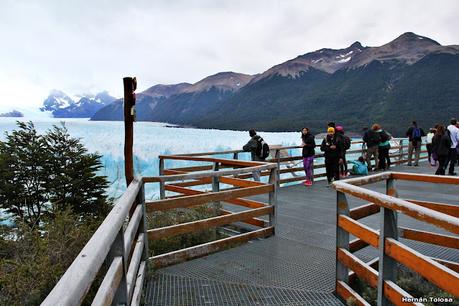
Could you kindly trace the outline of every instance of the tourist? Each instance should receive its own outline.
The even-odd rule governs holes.
[[[243,151],[247,152],[251,152],[251,159],[254,161],[263,161],[266,159],[259,156],[260,152],[257,152],[259,149],[260,144],[263,140],[256,132],[253,128],[249,132],[249,134],[251,138],[246,145],[243,146]],[[253,171],[253,177],[255,181],[260,181],[261,173],[260,171]]]
[[[314,178],[313,171],[313,165],[314,161],[315,149],[316,145],[314,136],[310,133],[308,128],[303,128],[301,137],[302,141],[302,151],[303,163],[306,179],[304,183],[305,186],[312,186]]]
[[[333,127],[329,127],[327,130],[327,135],[323,140],[321,145],[321,149],[324,153],[325,159],[326,172],[328,184],[330,184],[334,178],[334,180],[339,180],[339,166],[340,160],[342,163],[342,157],[343,147],[342,143],[337,136]]]
[[[353,166],[351,170],[351,174],[356,175],[368,175],[368,169],[363,156],[360,156],[357,161],[350,161],[351,164],[353,164]]]
[[[422,141],[422,137],[426,136],[425,133],[422,128],[419,128],[416,121],[413,121],[411,127],[407,130],[406,135],[407,136],[409,140],[408,155],[408,161],[407,166],[412,166],[412,158],[413,152],[414,150],[415,154],[414,166],[418,166],[420,156],[420,152]]]
[[[438,167],[435,173],[437,175],[445,175],[446,164],[450,151],[452,141],[445,129],[443,125],[438,125],[434,136],[432,140],[432,159],[437,160],[438,162]]]
[[[346,157],[346,152],[351,146],[351,140],[348,136],[344,134],[344,129],[343,127],[338,125],[337,127],[336,125],[336,133],[338,137],[339,137],[343,144],[343,148],[342,161],[339,165],[340,172],[340,176],[341,178],[345,178],[348,174],[348,167]]]
[[[390,147],[390,140],[392,137],[388,132],[384,130],[378,125],[377,124],[378,128],[377,132],[380,134],[380,142],[378,146],[378,169],[385,170],[389,169],[389,168],[391,164],[389,153]]]
[[[450,120],[450,124],[447,128],[449,135],[451,139],[450,154],[449,152],[448,158],[445,165],[445,170],[448,165],[449,162],[449,169],[448,174],[451,175],[457,175],[454,171],[455,164],[457,161],[458,152],[457,154],[457,148],[459,141],[459,129],[456,125],[458,120],[454,118]]]
[[[428,160],[431,165],[434,166],[436,165],[436,161],[431,158],[432,154],[432,140],[435,134],[437,125],[435,128],[431,128],[427,134],[426,139],[426,146],[428,154]]]
[[[371,158],[374,157],[375,163],[375,168],[373,169],[377,170],[378,168],[378,162],[379,144],[381,140],[380,135],[378,131],[380,127],[376,124],[373,124],[373,126],[365,132],[364,137],[363,135],[363,140],[366,145],[367,149],[366,155],[366,159],[368,166],[368,171],[372,171]]]

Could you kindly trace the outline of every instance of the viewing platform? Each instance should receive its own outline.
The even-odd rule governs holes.
[[[401,300],[412,296],[396,284],[396,273],[404,266],[453,296],[459,297],[459,178],[429,175],[435,170],[423,161],[419,167],[405,167],[407,146],[400,140],[399,145],[392,148],[393,165],[390,170],[336,182],[330,187],[320,180],[310,187],[288,184],[304,180],[301,166],[292,162],[301,161],[302,157],[292,154],[298,147],[276,147],[267,163],[239,160],[240,151],[233,151],[160,156],[160,176],[140,178],[133,181],[102,224],[46,299],[42,305],[79,305],[99,272],[104,276],[92,305],[343,305],[351,297],[356,305],[369,305],[353,287],[358,278],[377,290],[377,305],[402,304]],[[220,227],[230,225],[224,238],[162,254],[151,254],[148,244],[161,239]],[[176,209],[180,211],[204,204],[216,215],[201,220],[150,228],[147,219],[153,213]],[[144,184],[160,184],[160,199],[151,202],[145,201]],[[316,179],[324,176],[320,153],[316,158]],[[365,152],[355,143],[348,156],[356,156]],[[252,171],[261,171],[262,182],[252,181]],[[178,161],[196,162],[196,166],[178,167]],[[414,302],[402,305],[419,305]]]
[[[284,187],[279,190],[277,208],[278,210],[275,235],[265,239],[254,240],[244,245],[190,261],[157,270],[153,276],[147,280],[146,305],[343,305],[333,293],[335,289],[336,237],[336,192],[330,188],[326,188],[326,181],[319,181],[311,187],[300,185]],[[408,199],[421,199],[426,201],[450,203],[459,206],[459,187],[405,181],[401,181],[396,183],[399,196]],[[410,240],[401,238],[402,242],[427,256],[459,263],[459,250]],[[445,234],[449,233],[434,226],[400,214],[399,226]],[[390,170],[431,175],[433,168],[424,161],[419,167],[397,166]],[[369,246],[355,253],[362,260],[367,263],[378,256],[377,250]],[[375,229],[379,228],[379,214],[375,214],[359,220],[364,224]],[[372,190],[385,193],[385,184],[380,182],[368,187]],[[351,208],[366,204],[363,200],[351,201]],[[265,201],[264,196],[257,196],[254,200]]]

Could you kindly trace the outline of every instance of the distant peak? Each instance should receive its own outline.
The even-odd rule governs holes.
[[[405,32],[390,43],[405,43],[418,42],[429,43],[437,45],[441,45],[437,42],[427,37],[416,34],[412,32]]]
[[[350,47],[351,48],[356,48],[361,49],[363,48],[362,44],[358,41],[354,42]]]

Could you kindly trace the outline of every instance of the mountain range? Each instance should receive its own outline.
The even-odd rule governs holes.
[[[43,112],[49,112],[56,118],[89,118],[95,114],[99,110],[115,101],[116,99],[108,94],[108,92],[102,92],[95,95],[80,95],[73,98],[61,91],[57,90],[52,90],[47,98],[43,101],[43,106],[39,109]]]
[[[157,121],[206,128],[245,130],[252,128],[267,131],[297,131],[306,126],[318,133],[323,131],[328,121],[335,121],[349,131],[358,132],[376,122],[395,135],[402,136],[412,120],[417,120],[422,127],[428,127],[440,122],[446,122],[450,117],[459,115],[457,108],[459,97],[459,45],[443,46],[430,38],[407,32],[388,43],[377,47],[365,47],[358,41],[343,49],[322,49],[308,53],[274,66],[261,74],[249,75],[232,72],[222,72],[205,78],[194,84],[183,83],[171,85],[156,85],[137,95],[136,112],[138,121]],[[90,120],[123,120],[122,98],[99,109]]]

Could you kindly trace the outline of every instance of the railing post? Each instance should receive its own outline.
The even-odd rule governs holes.
[[[343,229],[338,225],[339,215],[343,215],[348,216],[350,215],[348,202],[346,196],[343,192],[337,191],[337,203],[336,226],[336,260],[335,258],[336,264],[336,280],[335,287],[338,283],[338,281],[342,281],[348,284],[349,280],[348,273],[349,273],[348,268],[338,260],[338,249],[342,248],[349,251],[349,233]]]
[[[275,229],[277,217],[277,199],[278,179],[278,174],[277,169],[271,169],[269,179],[269,184],[273,185],[273,189],[274,190],[269,193],[269,205],[274,207],[273,208],[273,212],[269,214],[269,226],[273,226],[274,228],[273,234],[274,232],[275,234]]]
[[[276,184],[279,188],[280,186],[280,149],[276,149],[275,157],[277,165],[276,171],[277,173],[277,180]]]
[[[219,192],[220,190],[220,181],[219,177],[213,176],[212,179],[212,192]],[[214,211],[217,216],[219,214],[220,206],[220,202],[218,201],[214,201],[213,204]],[[219,171],[219,163],[217,162],[215,162],[213,166],[213,171]]]
[[[403,159],[403,139],[400,139],[399,142],[399,161],[402,161]]]
[[[121,280],[115,294],[112,302],[112,306],[129,306],[130,302],[128,296],[127,277],[126,277],[128,270],[128,265],[127,258],[123,255],[125,255],[124,244],[124,235],[123,228],[121,228],[117,235],[115,240],[113,243],[109,253],[107,257],[107,262],[111,263],[115,257],[122,257],[123,267],[123,271]]]
[[[382,207],[381,206],[380,219],[379,255],[378,281],[377,304],[379,306],[392,305],[389,300],[385,297],[384,290],[384,282],[388,280],[396,282],[397,272],[397,262],[393,259],[385,254],[385,239],[388,238],[398,239],[397,218],[397,214],[395,211]],[[386,194],[397,198],[397,191],[395,187],[394,180],[391,178],[386,181]]]
[[[142,233],[144,234],[144,250],[142,254],[142,261],[145,261],[146,266],[147,265],[149,256],[148,255],[148,227],[147,220],[145,202],[145,184],[142,180],[141,185],[141,187],[138,194],[137,199],[137,201],[138,205],[142,205],[142,220],[139,225],[139,234]]]
[[[161,156],[159,159],[159,175],[162,176],[164,175],[164,160]],[[160,183],[160,199],[165,199],[165,184],[162,180]]]

